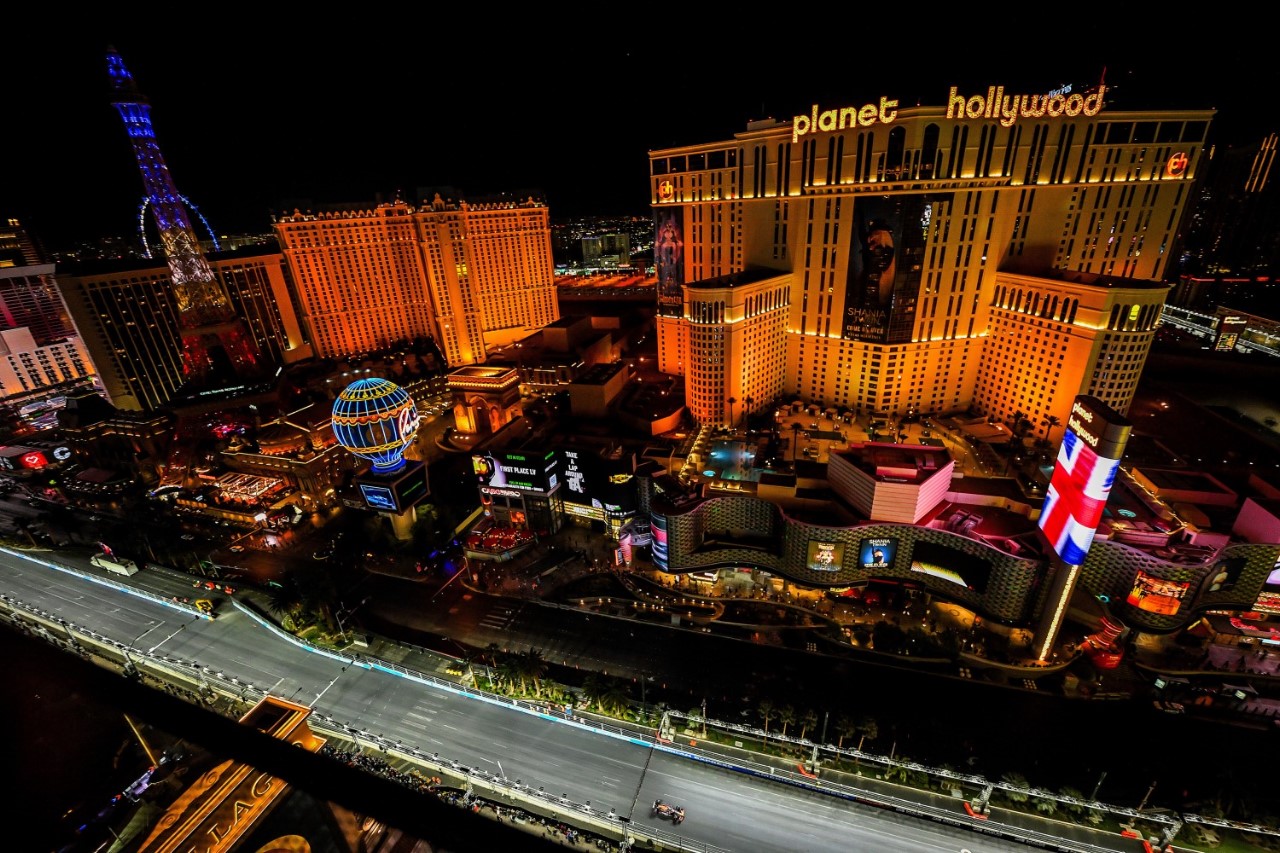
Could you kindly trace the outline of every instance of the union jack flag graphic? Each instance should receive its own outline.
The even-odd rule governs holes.
[[[1068,565],[1081,565],[1092,541],[1119,466],[1119,460],[1100,456],[1080,438],[1075,431],[1070,429],[1065,432],[1038,524],[1061,559]]]

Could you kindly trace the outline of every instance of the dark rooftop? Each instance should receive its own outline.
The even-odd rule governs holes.
[[[767,279],[784,275],[783,271],[763,268],[752,268],[718,277],[693,282],[687,285],[691,288],[699,288],[714,289],[753,284]]]

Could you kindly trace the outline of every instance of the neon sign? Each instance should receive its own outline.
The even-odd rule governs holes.
[[[878,107],[874,104],[867,104],[860,107],[846,107],[819,112],[818,104],[814,104],[810,115],[796,115],[793,119],[793,143],[798,141],[799,137],[814,132],[825,132],[845,129],[849,127],[866,127],[877,123],[888,124],[896,119],[899,101],[882,96]]]
[[[1106,86],[1100,86],[1090,95],[1053,93],[1041,95],[1004,95],[1004,86],[991,86],[985,95],[975,95],[967,97],[959,95],[957,87],[951,87],[947,103],[947,118],[988,119],[998,119],[1003,127],[1012,126],[1018,118],[1060,117],[1095,116],[1102,110]]]
[[[1105,85],[1088,94],[1072,93],[1070,85],[1044,94],[1005,95],[1005,86],[990,86],[985,94],[962,95],[954,85],[949,91],[946,118],[963,120],[996,119],[1003,127],[1010,127],[1020,118],[1096,116],[1104,108]],[[803,136],[819,132],[826,132],[891,123],[897,119],[899,100],[881,96],[878,104],[870,103],[860,106],[850,106],[820,111],[817,104],[813,105],[810,114],[793,116],[793,144]]]
[[[1178,152],[1171,155],[1166,162],[1165,170],[1166,176],[1175,178],[1183,176],[1186,172],[1189,165],[1189,158],[1185,152]]]

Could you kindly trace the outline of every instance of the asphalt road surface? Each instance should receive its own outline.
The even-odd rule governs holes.
[[[246,614],[229,609],[215,620],[203,620],[106,585],[34,564],[23,557],[0,552],[0,590],[18,600],[56,614],[74,624],[120,640],[144,655],[168,658],[173,663],[200,661],[204,676],[226,686],[231,678],[314,707],[318,715],[355,724],[359,736],[413,745],[474,767],[501,762],[502,775],[565,797],[670,832],[673,827],[648,813],[651,802],[658,797],[684,805],[688,816],[677,832],[687,841],[722,849],[768,853],[772,851],[872,849],[880,851],[948,850],[1011,851],[1024,846],[896,812],[862,806],[683,758],[628,738],[605,737],[594,729],[462,696],[384,671],[353,666],[340,658],[312,653],[267,629]],[[160,575],[147,578],[161,595],[172,586]],[[333,791],[335,802],[350,795]]]

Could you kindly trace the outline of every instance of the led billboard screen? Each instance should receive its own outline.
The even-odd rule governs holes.
[[[1264,584],[1253,609],[1260,612],[1275,614],[1280,614],[1280,561],[1277,561]]]
[[[1144,611],[1164,615],[1172,615],[1177,614],[1190,583],[1161,580],[1138,570],[1132,588],[1126,600],[1128,604]]]
[[[1221,560],[1215,565],[1213,574],[1209,577],[1205,592],[1225,592],[1233,590],[1246,563],[1245,557],[1233,557]]]
[[[1038,523],[1057,555],[1068,565],[1081,565],[1093,539],[1116,475],[1131,428],[1129,422],[1109,407],[1092,397],[1078,396],[1074,402]]]
[[[812,540],[808,543],[806,566],[811,571],[837,572],[842,568],[844,549],[844,544]]]
[[[912,551],[910,571],[924,574],[950,582],[978,593],[985,593],[991,569],[990,562],[962,551],[942,545],[925,541],[918,541]]]
[[[359,486],[366,505],[372,510],[398,512],[398,508],[393,491],[389,487],[362,483]]]
[[[664,571],[668,569],[668,540],[667,521],[666,517],[655,513],[651,517],[651,548],[652,560],[655,566]]]
[[[554,490],[559,481],[558,472],[559,459],[554,452],[543,454],[532,454],[496,451],[472,456],[473,468],[482,489],[508,488],[529,492],[548,492]]]
[[[861,540],[860,547],[860,566],[865,570],[875,570],[888,569],[893,565],[898,542],[896,538],[870,538]]]

